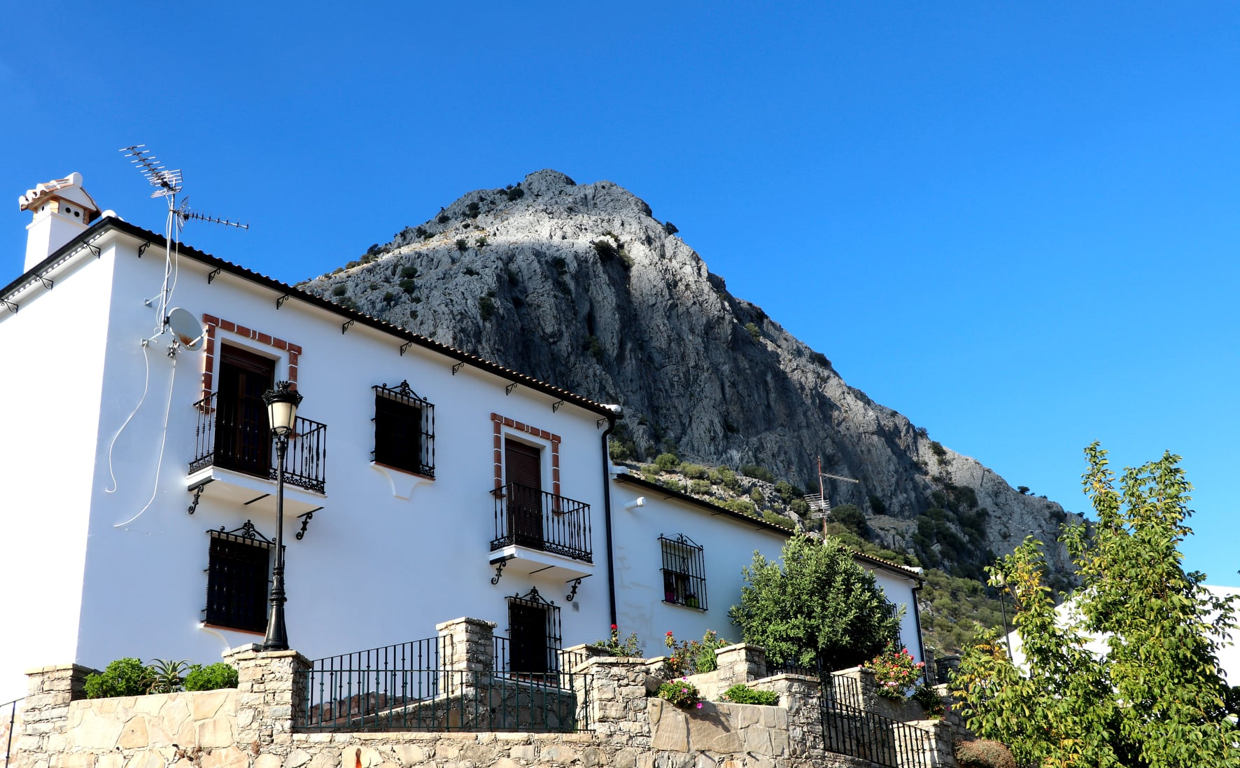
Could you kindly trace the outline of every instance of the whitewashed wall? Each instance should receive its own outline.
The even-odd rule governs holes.
[[[173,305],[235,322],[300,345],[299,389],[305,397],[299,414],[328,425],[326,493],[303,541],[291,538],[296,525],[286,521],[289,644],[313,658],[432,636],[435,623],[464,614],[496,621],[502,634],[507,626],[506,597],[534,587],[561,607],[566,644],[605,636],[608,623],[603,555],[601,434],[595,414],[569,404],[552,413],[555,398],[521,386],[505,395],[508,381],[467,366],[452,376],[452,360],[414,346],[401,357],[399,338],[358,325],[342,334],[342,317],[291,299],[276,310],[277,293],[224,272],[207,284],[207,266],[182,258]],[[73,661],[97,667],[124,655],[214,662],[226,647],[262,640],[258,635],[201,628],[208,567],[208,529],[235,529],[249,519],[268,537],[275,537],[274,513],[203,498],[194,516],[188,515],[187,468],[193,454],[203,356],[184,352],[172,363],[161,348],[151,351],[150,393],[115,446],[117,493],[97,493],[110,482],[106,446],[142,396],[144,367],[140,338],[150,332],[151,312],[141,301],[159,290],[164,260],[153,248],[138,260],[135,241],[121,234],[106,345],[107,359],[97,440],[82,455],[94,454],[93,502],[77,652],[42,650],[39,663]],[[562,495],[591,504],[596,572],[579,590],[575,607],[564,604],[569,587],[560,579],[506,573],[496,587],[489,582],[495,571],[488,563],[493,535],[493,412],[561,435]],[[370,465],[373,446],[373,385],[404,381],[435,406],[435,480],[419,482],[408,499],[395,498],[388,477]],[[233,339],[240,346],[270,356],[272,347]],[[156,488],[164,416],[169,422]],[[286,364],[277,361],[276,377],[285,376]],[[137,516],[154,492],[154,504]]]
[[[740,641],[740,631],[727,617],[728,608],[740,602],[742,568],[752,563],[755,550],[769,560],[779,560],[787,535],[724,515],[713,515],[699,506],[637,486],[619,481],[613,483],[613,526],[615,533],[619,625],[622,636],[636,631],[651,656],[661,652],[666,631],[672,631],[677,639],[698,639],[710,628],[729,640]],[[705,611],[664,602],[660,534],[672,538],[679,534],[686,535],[704,548],[708,607]],[[863,562],[858,563],[873,574],[890,601],[905,608],[900,639],[917,660],[922,660],[913,610],[915,580]],[[645,497],[645,506],[624,508],[639,497]]]
[[[0,481],[4,507],[0,514],[0,587],[5,593],[0,623],[0,703],[26,695],[25,669],[57,659],[71,659],[76,641],[87,540],[86,527],[92,495],[101,495],[106,483],[91,480],[96,451],[95,428],[100,412],[99,392],[104,372],[104,340],[108,331],[108,304],[113,255],[109,249],[98,259],[88,253],[50,274],[54,289],[32,288],[15,297],[21,307],[16,314],[0,306],[0,425]],[[15,269],[20,263],[15,256],[9,264]]]

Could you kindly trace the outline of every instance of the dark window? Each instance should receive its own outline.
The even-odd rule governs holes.
[[[261,395],[272,387],[275,364],[273,360],[225,344],[222,348],[215,405],[217,412],[215,433],[214,462],[216,466],[267,477],[271,464],[271,444],[267,411]]]
[[[559,608],[552,603],[543,599],[535,587],[527,595],[508,598],[509,644],[506,671],[516,675],[537,676],[558,671],[558,657],[561,643]]]
[[[376,463],[434,478],[434,406],[413,392],[406,380],[397,387],[375,386],[375,440],[374,459]]]
[[[272,542],[257,532],[251,522],[247,521],[242,527],[231,532],[209,530],[210,540],[207,594],[205,622],[210,625],[257,632],[264,631],[267,623],[268,591]]]
[[[703,548],[684,535],[679,535],[673,539],[660,536],[663,566],[662,570],[665,594],[664,602],[705,610],[707,605]]]

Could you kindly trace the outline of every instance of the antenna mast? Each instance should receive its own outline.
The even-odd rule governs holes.
[[[187,196],[178,203],[177,198],[183,187],[183,176],[181,170],[169,170],[147,149],[145,144],[130,145],[119,150],[155,189],[151,195],[152,199],[163,197],[167,202],[168,211],[165,228],[166,256],[165,276],[156,309],[156,335],[161,334],[168,324],[168,308],[176,280],[176,266],[174,258],[178,254],[180,235],[187,221],[198,220],[248,230],[248,225],[202,214],[189,209]],[[153,299],[147,302],[149,307]]]
[[[821,454],[817,459],[820,492],[816,495],[811,494],[804,497],[811,510],[810,519],[822,519],[822,534],[825,540],[827,533],[827,524],[831,510],[829,500],[826,494],[823,479],[827,478],[859,484],[860,480],[822,472]]]

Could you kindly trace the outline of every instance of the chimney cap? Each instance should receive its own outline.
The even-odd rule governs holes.
[[[88,193],[82,187],[83,178],[79,172],[74,172],[66,177],[39,184],[19,197],[19,210],[35,210],[47,200],[54,196],[73,202],[95,213],[99,212],[99,207]]]

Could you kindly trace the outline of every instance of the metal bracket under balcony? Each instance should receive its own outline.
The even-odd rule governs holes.
[[[544,573],[557,578],[576,579],[593,573],[590,508],[587,504],[518,484],[509,484],[493,491],[495,516],[495,536],[491,542],[489,562],[503,573],[526,574]]]

